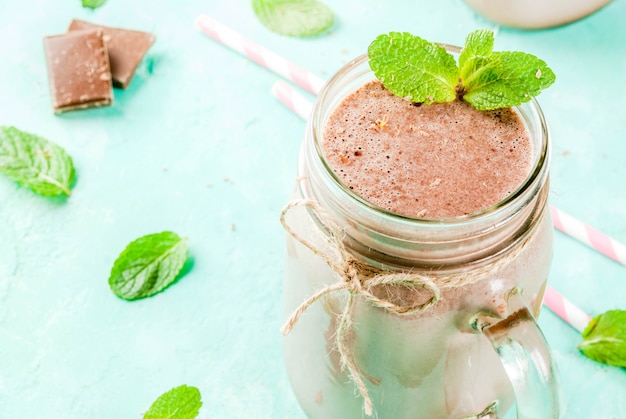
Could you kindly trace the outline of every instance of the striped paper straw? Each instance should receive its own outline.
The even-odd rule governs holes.
[[[293,112],[305,120],[309,118],[312,110],[313,104],[290,85],[283,81],[277,81],[272,87],[272,94],[276,97]]]
[[[201,15],[196,18],[195,23],[198,28],[204,33],[219,42],[227,46],[252,60],[263,67],[268,69],[287,79],[292,81],[309,92],[316,94],[320,91],[325,82],[324,80],[262,46],[258,44],[211,18],[205,15]]]
[[[309,100],[300,92],[292,86],[282,81],[278,81],[273,84],[271,91],[273,95],[290,110],[307,121],[314,104]],[[298,112],[295,108],[294,103],[298,103],[301,109],[308,109],[308,112]]]
[[[552,206],[551,211],[554,227],[560,231],[570,236],[587,245],[602,254],[625,266],[626,266],[626,245],[621,243],[564,212]]]
[[[582,332],[592,318],[564,297],[553,288],[549,286],[546,287],[543,304],[556,314],[563,320],[574,328]],[[309,118],[313,104],[300,93],[290,85],[282,81],[278,81],[272,87],[272,93],[289,109],[305,120]]]
[[[545,292],[543,304],[546,306],[563,320],[577,330],[582,333],[590,321],[591,317],[560,294],[550,286],[547,286]]]

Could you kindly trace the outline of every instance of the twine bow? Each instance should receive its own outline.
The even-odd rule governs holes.
[[[363,378],[364,373],[360,369],[355,361],[353,351],[347,343],[347,335],[352,328],[352,317],[355,305],[355,296],[359,295],[373,305],[398,315],[415,315],[421,313],[437,303],[440,298],[440,291],[431,278],[419,274],[395,272],[377,268],[358,260],[347,251],[343,243],[341,228],[335,223],[330,218],[318,204],[310,200],[298,200],[288,204],[281,213],[281,222],[286,231],[293,237],[316,254],[319,254],[337,275],[340,280],[320,290],[303,302],[293,313],[281,329],[282,335],[287,335],[293,328],[302,314],[316,301],[327,294],[344,291],[349,294],[344,311],[340,314],[336,334],[336,343],[341,362],[342,371],[346,369],[363,399],[363,410],[368,417],[373,415],[373,405]],[[292,208],[300,206],[308,208],[322,225],[328,234],[327,240],[329,245],[337,254],[335,258],[320,251],[313,244],[296,233],[286,221],[286,215]],[[400,289],[408,291],[416,291],[420,289],[426,289],[432,293],[432,297],[425,302],[405,305],[395,303],[389,298],[381,298],[374,293],[376,288],[393,289]],[[372,382],[378,383],[377,379],[367,376]]]

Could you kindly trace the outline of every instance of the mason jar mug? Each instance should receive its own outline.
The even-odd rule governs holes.
[[[351,191],[331,169],[322,151],[321,134],[332,110],[349,94],[374,78],[364,55],[343,67],[320,92],[309,121],[299,155],[297,183],[292,199],[282,212],[281,220],[288,234],[284,289],[284,357],[292,388],[306,415],[312,418],[345,419],[373,416],[383,419],[448,418],[500,418],[516,402],[517,418],[556,418],[559,412],[555,371],[546,342],[536,323],[552,258],[552,227],[547,203],[549,155],[548,130],[540,108],[534,100],[514,108],[527,129],[532,145],[532,170],[521,186],[501,202],[481,211],[463,216],[433,219],[404,216],[375,206]],[[446,46],[449,50],[458,54],[458,48]]]

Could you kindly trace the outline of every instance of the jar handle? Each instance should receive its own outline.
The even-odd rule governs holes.
[[[553,362],[545,339],[536,321],[524,302],[519,293],[511,293],[508,302],[513,311],[511,315],[495,323],[479,327],[484,334],[492,344],[502,363],[514,390],[517,406],[517,419],[555,419],[560,417],[560,408],[556,368]]]

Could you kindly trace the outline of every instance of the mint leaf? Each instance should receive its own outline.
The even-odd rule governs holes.
[[[493,32],[486,30],[479,30],[469,34],[466,39],[465,45],[459,56],[459,75],[461,82],[457,90],[457,95],[462,98],[467,92],[467,85],[486,85],[495,81],[499,78],[494,69],[498,67],[499,63],[497,59],[492,55],[494,40]]]
[[[626,310],[611,310],[592,319],[582,334],[583,340],[578,347],[584,355],[599,362],[615,366],[626,367]]]
[[[459,55],[457,68],[454,56],[446,51],[443,47],[407,33],[393,32],[387,35],[381,35],[373,41],[368,50],[370,66],[376,76],[386,88],[397,96],[409,99],[414,102],[447,102],[458,98],[469,102],[475,109],[488,110],[516,106],[529,100],[554,83],[556,77],[546,63],[533,55],[520,52],[493,52],[494,38],[493,32],[486,30],[477,30],[467,36],[465,45]]]
[[[130,243],[117,259],[114,264],[108,281],[111,289],[116,295],[124,299],[131,300],[149,297],[159,292],[174,282],[181,270],[187,258],[188,247],[185,240],[181,238],[174,232],[165,232],[143,236]]]
[[[262,24],[272,31],[282,35],[301,37],[318,35],[328,29],[333,23],[334,19],[334,15],[331,9],[321,2],[314,0],[253,0],[252,4],[254,12]]]
[[[427,103],[452,101],[456,98],[455,88],[458,83],[458,70],[453,56],[440,46],[408,33],[391,32],[387,35],[380,35],[368,47],[369,64],[375,75],[385,87],[397,96],[406,98],[413,102],[423,102]]]
[[[480,58],[484,58],[488,56],[492,53],[494,42],[494,35],[492,31],[486,30],[478,30],[469,34],[466,39],[464,48],[461,51],[459,58],[459,72],[464,81],[466,80],[468,75],[468,64],[473,59]]]
[[[85,7],[93,9],[95,9],[103,5],[106,1],[107,0],[82,0],[82,6]]]
[[[195,419],[199,412],[200,407],[202,406],[201,395],[198,389],[192,386],[182,385],[170,390],[162,395],[153,403],[148,412],[145,412],[144,419]]]
[[[515,106],[528,101],[550,85],[555,81],[555,75],[545,62],[532,55],[520,52],[496,52],[485,58],[486,59],[475,61],[482,66],[476,68],[472,78],[462,80],[464,92],[463,98],[478,110],[485,110]]]
[[[488,110],[516,106],[529,100],[551,85],[555,80],[555,75],[547,66],[545,62],[530,54],[519,52],[493,52],[494,38],[493,32],[486,30],[477,30],[467,36],[464,47],[459,56],[459,75],[461,82],[456,94],[465,100],[478,110]]]
[[[39,136],[22,131],[14,127],[0,127],[0,172],[21,185],[30,189],[39,194],[47,196],[70,195],[70,188],[75,176],[75,171],[71,157],[59,146]]]

